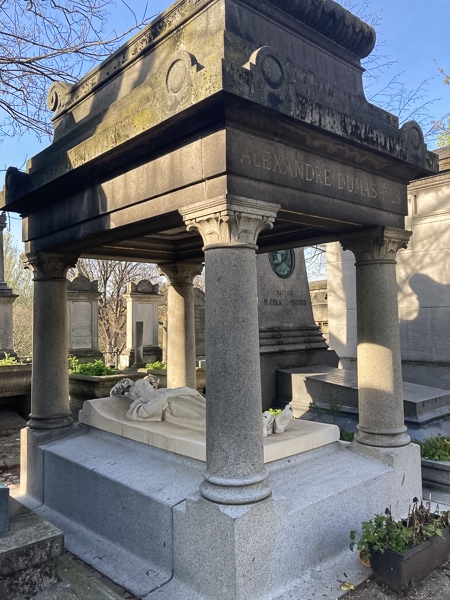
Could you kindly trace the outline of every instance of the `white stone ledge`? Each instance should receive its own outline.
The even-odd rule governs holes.
[[[125,416],[129,403],[128,399],[124,400],[114,397],[109,397],[85,401],[79,416],[80,423],[126,438],[198,460],[206,462],[206,447],[205,434],[200,432],[166,422],[137,422],[129,421]],[[336,425],[332,425],[294,419],[287,430],[282,434],[273,434],[264,439],[264,462],[267,463],[321,447],[339,440],[339,429]]]

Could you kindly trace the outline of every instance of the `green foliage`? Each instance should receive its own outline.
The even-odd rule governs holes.
[[[111,375],[116,373],[116,371],[105,365],[102,360],[96,360],[92,362],[84,363],[79,363],[78,357],[70,356],[69,359],[69,374],[77,374],[93,376],[98,376]]]
[[[349,432],[343,429],[340,429],[340,440],[349,442],[353,442],[354,440],[354,434],[353,432]]]
[[[341,411],[342,405],[339,404],[336,399],[334,395],[335,394],[332,394],[329,401],[329,409],[334,421],[336,421],[337,417]]]
[[[0,367],[5,366],[18,365],[23,364],[14,357],[10,355],[6,352],[5,355],[3,359],[0,359]]]
[[[402,555],[409,550],[436,535],[443,536],[442,532],[450,524],[450,511],[441,512],[432,512],[430,501],[425,504],[414,497],[413,506],[406,519],[395,521],[388,507],[383,514],[377,514],[370,520],[362,523],[362,532],[357,544],[355,540],[358,533],[354,530],[350,532],[350,549],[354,550],[355,544],[365,560],[376,552],[382,552],[389,549]]]
[[[281,409],[269,408],[268,410],[271,415],[276,416],[277,416],[283,412],[283,409]]]
[[[420,447],[421,455],[423,458],[440,461],[450,461],[450,437],[445,437],[438,434],[437,436],[433,436],[421,442],[416,440],[415,441]]]
[[[154,361],[156,362],[148,363],[144,367],[148,370],[166,370],[167,368],[167,363],[162,361]]]
[[[450,116],[447,121],[446,125],[445,125],[441,122],[439,123],[442,123],[442,129],[441,133],[437,136],[437,146],[439,147],[443,147],[450,146]]]

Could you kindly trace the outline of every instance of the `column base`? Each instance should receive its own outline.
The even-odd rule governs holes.
[[[402,431],[391,433],[373,433],[361,430],[358,425],[359,432],[355,434],[355,441],[360,444],[370,446],[384,448],[393,448],[406,446],[411,442],[411,438],[406,432],[407,428],[402,429]]]
[[[202,497],[216,503],[228,505],[241,505],[257,503],[270,497],[272,493],[267,481],[265,471],[262,476],[254,477],[252,481],[238,480],[233,481],[211,477],[205,480],[201,483],[199,488]]]
[[[51,418],[44,418],[34,417],[30,415],[31,419],[27,422],[27,426],[31,429],[44,430],[48,430],[61,428],[68,427],[74,424],[74,420],[70,415],[62,416]]]

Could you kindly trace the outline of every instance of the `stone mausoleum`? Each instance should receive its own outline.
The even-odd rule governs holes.
[[[54,140],[49,147],[28,162],[26,173],[9,168],[0,208],[22,214],[25,251],[35,279],[32,411],[22,438],[22,500],[64,531],[67,547],[143,598],[223,600],[306,597],[312,585],[326,598],[339,597],[339,581],[348,578],[355,582],[366,576],[348,547],[349,531],[389,504],[396,515],[402,513],[421,488],[419,449],[411,443],[404,424],[395,269],[397,251],[407,245],[410,233],[405,230],[408,181],[435,173],[437,157],[427,151],[419,126],[413,121],[400,128],[396,117],[368,103],[363,93],[361,60],[374,49],[375,31],[331,0],[180,0],[74,86],[59,81],[50,88],[48,103],[54,114]],[[195,347],[192,280],[205,262],[207,386],[206,441],[167,427],[151,433],[119,420],[106,431],[92,423],[73,424],[68,406],[66,271],[80,256],[156,262],[170,280],[169,321],[178,325],[168,333],[168,380],[171,386],[195,386]],[[294,447],[262,434],[256,255],[337,240],[356,257],[359,429],[354,443],[342,446],[330,424],[325,435],[308,436],[309,423],[295,422]],[[206,462],[184,454],[198,444],[204,448]],[[274,443],[281,449],[269,461],[267,451]]]

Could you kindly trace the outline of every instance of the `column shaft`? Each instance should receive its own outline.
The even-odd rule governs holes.
[[[26,265],[33,270],[34,278],[33,327],[33,346],[31,412],[28,427],[36,429],[53,429],[67,426],[73,423],[70,413],[69,403],[68,354],[67,308],[65,273],[74,260],[58,255],[47,254],[36,257],[28,257]]]
[[[359,410],[359,422],[356,440],[360,443],[373,446],[394,447],[406,445],[410,440],[404,422],[401,356],[399,328],[395,258],[398,249],[405,246],[410,234],[406,231],[386,228],[380,228],[346,239],[343,243],[344,248],[352,251],[356,258],[357,316],[357,355]]]
[[[201,263],[187,264],[182,262],[161,267],[169,280],[167,300],[168,306],[167,349],[167,387],[171,388],[187,386],[196,389],[196,368],[194,296],[193,278],[201,273],[202,267]]]
[[[265,499],[271,494],[264,465],[262,425],[261,378],[260,370],[256,262],[256,241],[260,231],[272,225],[278,206],[241,199],[226,200],[221,199],[181,210],[189,230],[197,230],[203,236],[205,256],[206,351],[207,371],[206,449],[207,465],[205,479],[200,486],[201,495],[208,500],[224,504],[249,504]]]

